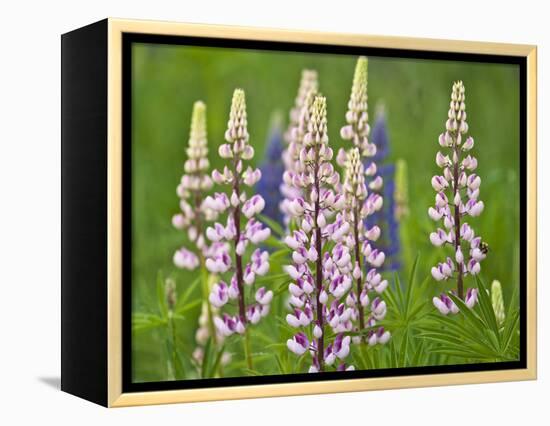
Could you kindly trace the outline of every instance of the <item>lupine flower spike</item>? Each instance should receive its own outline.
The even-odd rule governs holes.
[[[346,243],[352,252],[353,264],[352,275],[356,283],[355,290],[351,290],[347,296],[346,303],[352,310],[352,319],[359,322],[358,331],[362,331],[367,327],[374,327],[377,321],[383,319],[386,313],[386,305],[379,295],[384,291],[388,284],[387,280],[383,280],[377,269],[381,267],[385,259],[385,254],[379,250],[372,247],[372,243],[380,237],[380,229],[376,224],[367,229],[365,223],[365,219],[380,209],[382,205],[381,196],[374,193],[368,194],[365,182],[365,173],[358,148],[352,148],[347,155],[345,178],[343,186],[346,202],[346,219],[350,224],[352,233],[348,237]],[[377,343],[386,343],[390,337],[390,333],[381,327],[377,330],[371,329],[366,339],[371,346]],[[365,310],[370,312],[365,322]],[[356,342],[362,342],[363,338],[357,338]],[[365,275],[364,270],[369,270]]]
[[[280,189],[283,199],[280,204],[280,209],[284,216],[284,221],[287,226],[293,214],[289,211],[291,202],[302,194],[299,186],[294,185],[293,180],[294,176],[299,173],[300,165],[299,155],[303,144],[303,139],[306,132],[312,100],[318,89],[318,83],[317,72],[313,70],[303,70],[297,96],[295,100],[295,105],[291,110],[289,116],[289,125],[285,135],[285,139],[287,146],[282,155],[285,171]]]
[[[174,264],[179,268],[193,270],[200,266],[200,258],[208,248],[204,236],[205,222],[216,218],[216,213],[203,203],[203,193],[211,189],[213,184],[208,172],[209,167],[207,143],[206,120],[206,106],[202,101],[196,101],[193,106],[190,135],[187,150],[187,159],[184,165],[184,173],[177,188],[177,194],[180,199],[180,208],[181,212],[173,216],[172,223],[176,229],[186,231],[188,238],[194,245],[192,249],[183,247],[176,251],[173,257]]]
[[[249,143],[245,95],[244,90],[236,89],[233,95],[227,130],[225,134],[226,143],[219,145],[219,156],[228,162],[222,171],[214,170],[211,177],[217,184],[228,186],[227,193],[221,192],[209,197],[205,201],[210,207],[220,213],[227,212],[227,219],[225,224],[217,222],[206,230],[206,235],[212,242],[215,249],[211,250],[205,265],[211,273],[222,274],[231,271],[232,275],[228,283],[221,281],[213,285],[209,299],[214,308],[222,308],[231,300],[236,300],[238,308],[237,313],[232,315],[226,312],[214,319],[217,328],[223,335],[228,336],[234,333],[245,334],[245,349],[248,367],[253,368],[249,349],[247,328],[249,324],[255,324],[267,315],[273,294],[271,290],[261,287],[247,297],[246,288],[252,288],[257,276],[264,276],[269,270],[269,252],[257,249],[252,252],[248,262],[245,261],[247,247],[257,245],[270,237],[270,230],[253,217],[264,209],[265,203],[260,195],[247,196],[246,187],[252,188],[261,178],[261,171],[250,166],[245,167],[244,163],[251,160],[254,155],[254,149]],[[229,254],[232,248],[233,257]]]
[[[203,194],[212,188],[213,183],[208,173],[209,165],[207,143],[206,114],[206,105],[201,101],[196,101],[193,106],[189,139],[186,151],[187,159],[184,164],[184,173],[177,188],[177,194],[180,199],[180,212],[172,217],[172,224],[176,229],[186,232],[188,239],[192,244],[180,248],[173,254],[173,261],[176,267],[189,270],[194,270],[199,267],[204,267],[205,258],[212,248],[207,243],[204,233],[208,223],[217,218],[217,211],[211,208],[205,200]],[[209,309],[206,313],[206,326],[203,332],[206,338],[216,335],[212,313]],[[203,285],[203,300],[207,300],[209,291],[208,286]],[[197,342],[199,347],[196,349],[200,350],[201,343]],[[219,343],[219,338],[215,341]]]
[[[433,267],[431,271],[433,278],[438,281],[457,279],[457,296],[465,302],[468,307],[473,307],[477,300],[477,289],[470,289],[464,292],[464,278],[468,275],[477,275],[480,271],[480,262],[486,257],[487,246],[466,221],[468,217],[478,217],[482,212],[485,204],[479,198],[481,178],[473,173],[477,166],[477,160],[470,152],[474,145],[472,136],[466,137],[468,129],[465,100],[465,86],[459,81],[453,84],[450,106],[446,126],[446,131],[439,136],[439,144],[445,150],[436,154],[436,165],[442,169],[442,174],[433,176],[431,183],[436,193],[434,207],[430,207],[428,213],[431,219],[443,222],[443,227],[430,234],[430,240],[435,247],[448,246],[452,248],[452,254],[443,262]],[[434,299],[434,305],[444,314],[457,311],[448,303],[446,294]],[[444,306],[451,307],[447,310]]]
[[[343,214],[345,200],[341,194],[336,194],[333,188],[339,184],[339,176],[331,163],[333,152],[328,143],[326,108],[326,99],[320,95],[314,97],[308,114],[302,114],[307,128],[300,151],[297,172],[290,181],[303,194],[289,203],[289,210],[299,227],[284,240],[293,251],[292,255],[293,265],[287,265],[285,269],[293,281],[289,286],[292,311],[286,318],[288,324],[301,330],[286,342],[289,350],[300,356],[308,351],[313,357],[309,372],[325,372],[327,367],[339,363],[338,369],[350,369],[343,364],[350,350],[351,338],[343,333],[352,330],[351,316],[353,311],[342,303],[342,299],[352,286],[349,248],[344,243],[350,227]],[[331,342],[328,337],[330,328],[336,335]]]
[[[369,142],[369,138],[370,128],[368,123],[367,86],[367,77],[368,61],[366,57],[360,57],[357,62],[354,74],[350,98],[348,102],[348,110],[345,116],[347,124],[341,128],[340,134],[342,139],[353,142],[353,146],[358,148],[362,157],[372,157],[376,155],[377,149],[375,145]],[[346,150],[342,148],[338,151],[337,162],[343,168],[346,162]],[[377,190],[382,186],[381,176],[372,180],[369,185],[370,189]],[[376,172],[376,167],[370,168],[366,166],[368,176],[375,176]]]
[[[266,205],[263,214],[268,217],[283,225],[283,215],[280,209],[280,205],[283,199],[280,189],[285,169],[282,158],[283,150],[284,147],[283,142],[282,119],[281,114],[274,114],[272,118],[269,132],[268,141],[263,163],[260,167],[262,178],[257,184],[256,189],[258,194],[264,198]]]
[[[379,295],[384,291],[388,284],[377,270],[383,265],[386,254],[372,244],[380,238],[381,230],[377,224],[369,221],[369,217],[380,211],[384,205],[381,193],[383,181],[373,157],[377,154],[377,146],[369,142],[368,138],[370,131],[368,120],[367,89],[367,58],[361,56],[357,62],[347,111],[345,117],[347,124],[341,128],[340,134],[342,138],[353,142],[353,147],[347,154],[343,148],[339,151],[337,162],[345,168],[344,192],[346,200],[346,217],[352,228],[352,233],[346,242],[353,255],[353,271],[352,275],[355,280],[355,289],[346,297],[346,303],[352,310],[354,319],[358,324],[355,328],[361,331],[368,327],[374,327],[377,321],[383,319],[386,313],[386,304]],[[380,327],[380,336],[372,329],[367,337],[368,344],[386,343],[391,335]],[[357,337],[356,342],[364,340]],[[366,310],[370,312],[366,319]],[[376,295],[372,295],[372,290]]]
[[[370,163],[375,162],[378,170],[377,174],[383,179],[383,187],[378,192],[384,198],[384,205],[381,210],[367,217],[366,222],[367,227],[371,227],[377,225],[384,231],[379,239],[374,246],[385,253],[386,260],[379,271],[398,271],[400,268],[400,252],[401,248],[400,233],[400,225],[398,217],[398,213],[402,207],[398,202],[398,197],[402,195],[403,187],[398,187],[398,183],[394,177],[396,176],[397,165],[387,161],[390,151],[390,147],[385,110],[383,105],[379,104],[377,108],[376,121],[372,131],[371,138],[372,143],[376,146],[376,154],[372,157],[365,157],[363,161],[366,168]]]

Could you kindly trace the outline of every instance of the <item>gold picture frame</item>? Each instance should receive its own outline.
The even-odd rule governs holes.
[[[106,205],[107,275],[106,386],[107,397],[104,405],[111,407],[281,396],[451,385],[537,379],[537,327],[536,294],[537,270],[536,264],[537,250],[536,222],[537,218],[536,184],[537,150],[536,146],[537,116],[537,46],[527,45],[348,34],[226,26],[131,20],[110,18],[105,21],[107,50],[107,125],[106,168],[107,176]],[[129,33],[175,36],[209,37],[229,39],[320,44],[457,53],[501,55],[518,57],[526,59],[526,94],[527,102],[526,141],[527,191],[526,198],[527,239],[526,288],[526,368],[517,369],[367,378],[288,383],[138,392],[124,392],[123,388],[122,259],[123,248],[122,229],[122,166],[123,160],[122,137],[123,35]]]

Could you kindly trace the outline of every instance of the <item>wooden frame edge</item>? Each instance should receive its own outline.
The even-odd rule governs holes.
[[[108,231],[108,303],[108,407],[271,397],[437,386],[529,380],[537,380],[537,314],[536,310],[537,248],[536,230],[537,226],[537,150],[536,146],[537,128],[537,46],[530,45],[368,35],[331,33],[230,26],[132,20],[108,18],[108,199],[107,203]],[[460,53],[492,54],[525,57],[527,62],[527,185],[529,189],[527,197],[527,369],[405,376],[314,382],[239,386],[182,390],[122,393],[122,222],[121,218],[122,190],[122,38],[123,32],[192,36],[330,44]]]

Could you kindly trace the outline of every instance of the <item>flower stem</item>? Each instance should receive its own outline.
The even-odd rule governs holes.
[[[241,212],[240,205],[237,205],[234,209],[233,214],[233,218],[236,230],[234,242],[235,254],[236,274],[237,284],[239,292],[238,303],[240,319],[245,328],[244,337],[244,350],[248,369],[253,369],[252,359],[250,351],[250,346],[246,315],[245,300],[243,281],[243,275],[242,256],[237,253],[237,246],[240,240],[241,231],[240,226],[240,220]],[[233,188],[237,197],[240,198],[240,192],[239,179],[236,178]],[[237,176],[236,170],[237,168],[235,164],[235,176]]]
[[[453,194],[455,197],[459,189],[459,161],[460,161],[458,145],[456,142],[456,136],[454,139],[454,147],[455,159],[453,167],[453,172],[454,190]],[[454,204],[455,240],[455,253],[460,247],[460,212],[459,205]],[[457,263],[457,291],[459,299],[463,299],[464,294],[463,285],[463,263]]]
[[[213,319],[212,305],[208,303],[208,299],[210,291],[209,286],[209,277],[208,272],[205,266],[205,259],[201,254],[200,258],[201,270],[201,282],[202,288],[203,300],[207,301],[207,307],[208,330],[214,344],[218,343],[217,342],[216,335],[216,331]]]
[[[362,270],[362,266],[361,262],[360,249],[359,233],[358,228],[359,228],[358,224],[359,216],[358,208],[357,205],[354,209],[354,229],[355,251],[355,260],[361,272]],[[360,331],[364,330],[365,326],[364,317],[364,310],[362,305],[360,302],[360,297],[362,290],[362,279],[361,275],[356,279],[357,287],[357,298],[359,318],[359,327]],[[361,342],[365,341],[361,335]]]
[[[320,200],[319,163],[318,147],[315,150],[314,184],[317,195],[315,203],[314,219],[315,239],[315,247],[317,252],[316,269],[316,308],[315,312],[317,317],[317,325],[321,328],[322,332],[321,336],[317,339],[317,360],[319,372],[324,372],[324,324],[323,305],[320,300],[320,296],[322,291],[322,281],[323,277],[322,264],[322,236],[321,229],[318,224],[318,218],[320,211]]]
[[[176,338],[176,332],[175,323],[171,311],[170,314],[170,326],[172,334],[172,370],[173,378],[177,380],[177,371],[176,367],[177,359]]]
[[[252,356],[250,344],[249,330],[247,326],[245,329],[244,338],[244,344],[245,356],[248,370],[252,370],[253,369]]]

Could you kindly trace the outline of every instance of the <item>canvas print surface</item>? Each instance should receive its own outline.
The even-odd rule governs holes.
[[[141,383],[227,378],[338,374],[343,378],[358,371],[375,372],[438,366],[474,366],[516,361],[520,359],[520,68],[515,64],[201,46],[178,44],[132,43],[131,52],[131,381]]]

